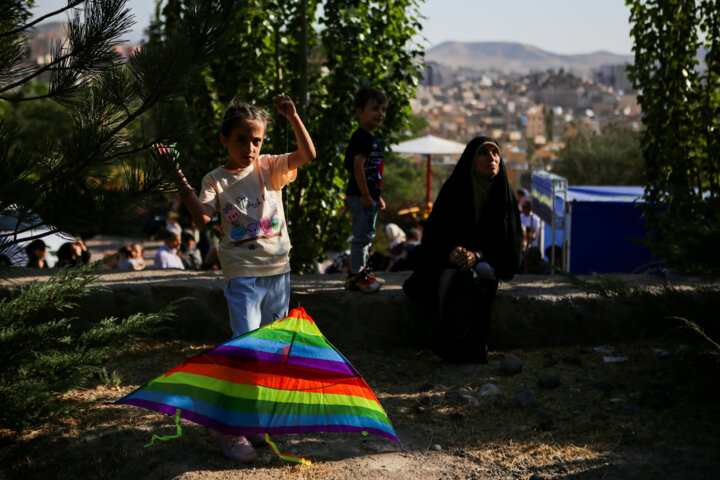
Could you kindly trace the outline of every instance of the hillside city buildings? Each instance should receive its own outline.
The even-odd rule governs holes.
[[[503,152],[514,177],[538,166],[545,168],[550,165],[556,153],[562,146],[563,135],[583,126],[598,134],[611,122],[632,130],[640,129],[640,111],[635,93],[625,71],[625,65],[609,65],[595,69],[591,75],[582,76],[560,70],[526,73],[505,73],[499,70],[479,71],[468,68],[450,68],[435,62],[428,62],[424,74],[424,79],[411,103],[413,114],[426,120],[429,125],[421,133],[466,143],[479,133],[497,138],[503,146]],[[54,22],[38,25],[30,44],[31,59],[41,65],[49,62],[51,51],[66,40],[66,22]],[[127,57],[140,46],[124,43],[115,50],[123,57]]]
[[[39,65],[44,65],[49,62],[53,51],[67,42],[67,22],[50,22],[48,23],[40,24],[34,27],[34,32],[29,42],[30,54],[30,61]],[[140,48],[137,44],[123,43],[114,49],[122,58],[126,58],[132,54],[136,49]]]
[[[428,63],[424,80],[411,104],[413,113],[427,120],[428,125],[421,134],[428,134],[465,143],[478,134],[484,134],[496,138],[502,145],[508,163],[524,170],[536,164],[549,165],[557,150],[561,148],[563,135],[582,125],[600,135],[607,124],[614,123],[632,130],[639,130],[641,125],[637,96],[627,78],[624,64],[598,68],[588,79],[561,71],[548,71],[523,74],[494,71],[479,72],[466,69],[450,70],[436,63]]]

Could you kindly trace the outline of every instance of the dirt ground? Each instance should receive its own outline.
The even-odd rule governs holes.
[[[717,357],[705,354],[706,345],[690,334],[674,334],[662,339],[609,346],[611,351],[592,345],[525,351],[494,351],[486,365],[451,365],[420,348],[347,349],[342,352],[364,376],[386,410],[405,449],[383,438],[350,434],[322,434],[273,437],[281,452],[308,458],[314,463],[308,467],[279,459],[269,448],[261,448],[253,464],[237,464],[225,458],[203,428],[182,420],[182,437],[145,448],[152,435],[174,435],[173,418],[135,407],[106,405],[208,346],[179,341],[144,345],[124,354],[108,366],[108,377],[87,389],[71,392],[70,398],[94,403],[91,409],[77,418],[15,437],[8,431],[0,432],[0,479],[193,479],[212,480],[242,477],[248,479],[653,479],[716,479],[720,463],[720,409],[716,388],[720,376]],[[522,372],[512,375],[503,373],[499,362],[509,352],[522,359]],[[497,396],[460,397],[459,389],[471,392],[488,383],[499,388]],[[532,390],[537,404],[522,407],[515,395]],[[603,357],[627,358],[619,362],[606,362]],[[541,377],[552,375],[556,381],[542,382]]]

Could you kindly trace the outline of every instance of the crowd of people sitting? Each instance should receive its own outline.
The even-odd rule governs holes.
[[[220,269],[220,265],[217,255],[217,240],[210,231],[200,231],[195,225],[190,215],[180,202],[173,202],[167,215],[153,215],[153,221],[146,226],[146,230],[151,240],[161,240],[162,243],[153,257],[152,268],[169,269],[192,270]],[[148,267],[144,258],[144,246],[138,242],[120,247],[117,252],[106,252],[104,264],[106,268],[125,270],[141,270]]]
[[[409,271],[415,269],[420,259],[423,222],[417,222],[405,231],[395,223],[387,223],[384,229],[387,242],[387,250],[379,251],[372,248],[368,262],[368,267],[374,272],[390,272]],[[349,269],[350,250],[348,248],[335,256],[332,262],[325,269],[322,273],[347,273]]]
[[[130,270],[142,270],[148,268],[194,270],[221,269],[217,253],[217,239],[210,230],[200,231],[194,224],[190,215],[180,202],[173,202],[169,208],[169,212],[154,212],[149,220],[143,225],[143,229],[151,242],[159,239],[162,243],[152,259],[145,257],[145,245],[138,241],[128,243],[115,250],[103,252],[102,265],[104,269]],[[35,239],[26,245],[24,249],[27,259],[25,264],[27,268],[71,267],[89,263],[91,255],[83,239],[77,239],[61,244],[56,253],[58,261],[53,261],[52,254],[48,259],[48,245],[41,239]]]
[[[171,268],[186,270],[217,270],[221,268],[217,254],[218,239],[208,230],[200,231],[194,224],[192,218],[180,202],[173,202],[167,215],[155,215],[152,224],[146,228],[150,240],[159,240],[163,242],[151,262],[146,262],[143,243],[135,242],[121,246],[117,251],[105,252],[103,266],[107,269],[130,270],[142,270],[150,266],[161,269]],[[373,250],[367,264],[375,272],[386,272],[413,271],[420,260],[423,221],[411,225],[405,230],[393,222],[386,224],[384,230],[387,241],[387,249],[382,251]],[[518,189],[517,196],[523,235],[523,261],[521,273],[536,274],[549,274],[551,270],[549,260],[552,255],[551,246],[543,254],[539,245],[540,220],[532,211],[532,201],[526,189]],[[58,260],[55,265],[48,265],[46,243],[41,239],[35,239],[24,248],[28,260],[26,266],[30,268],[41,268],[71,266],[86,264],[90,261],[90,253],[82,239],[65,243],[57,251]],[[336,255],[331,264],[326,267],[323,273],[348,273],[349,248]],[[556,268],[561,266],[561,248],[556,246],[555,251]]]
[[[82,239],[76,239],[76,240],[62,244],[57,251],[57,261],[53,267],[71,267],[88,263],[90,259],[90,253]],[[46,268],[50,267],[47,260],[47,246],[42,239],[35,239],[25,247],[25,251],[27,258],[26,268]]]

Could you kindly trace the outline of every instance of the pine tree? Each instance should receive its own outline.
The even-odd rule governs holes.
[[[135,209],[171,188],[147,156],[148,147],[157,140],[180,134],[185,127],[178,95],[187,88],[188,79],[197,77],[218,45],[231,2],[223,0],[188,2],[178,17],[177,29],[124,59],[114,51],[133,22],[124,0],[71,1],[56,13],[71,12],[67,28],[68,43],[57,43],[48,62],[42,65],[29,64],[27,44],[32,28],[47,17],[31,19],[29,1],[0,1],[0,212],[13,211],[17,223],[0,229],[0,255],[13,249],[21,241],[18,236],[42,221],[72,235],[85,236],[98,232],[125,233],[135,224]],[[157,314],[137,314],[121,320],[110,318],[93,323],[90,328],[79,329],[67,315],[78,299],[91,291],[94,265],[59,272],[47,282],[29,284],[0,302],[0,427],[20,431],[71,413],[78,406],[63,401],[63,394],[101,373],[108,357],[126,345],[153,332],[153,328],[172,316],[172,305]],[[39,110],[58,110],[52,118],[64,124],[64,128],[32,129],[26,105],[40,105]]]
[[[94,265],[62,269],[47,281],[31,283],[11,293],[10,297],[0,300],[0,363],[4,366],[0,371],[0,427],[20,431],[53,421],[81,410],[85,405],[63,399],[63,394],[73,389],[84,386],[92,379],[102,375],[107,359],[125,347],[156,332],[161,325],[174,317],[173,311],[176,301],[157,313],[131,315],[125,319],[107,318],[90,322],[90,328],[81,328],[73,324],[73,317],[65,316],[71,313],[81,298],[89,294],[96,279]]]
[[[55,43],[49,62],[41,66],[28,61],[28,40],[34,26],[47,17],[31,19],[28,1],[0,1],[0,169],[0,212],[12,209],[19,222],[0,234],[0,254],[18,244],[21,230],[41,221],[75,236],[90,236],[95,233],[128,233],[137,225],[136,210],[170,188],[147,154],[148,147],[157,140],[180,135],[185,127],[182,103],[178,101],[179,93],[186,89],[189,79],[196,78],[214,52],[226,26],[230,0],[188,1],[178,17],[176,29],[149,45],[144,45],[125,60],[115,50],[134,21],[123,0],[70,1],[54,14],[70,13],[67,28],[67,43]],[[11,114],[25,103],[50,101],[59,106],[64,113],[58,120],[70,128],[35,133],[34,141],[18,141],[32,119]],[[38,93],[37,79],[49,77],[43,92]]]

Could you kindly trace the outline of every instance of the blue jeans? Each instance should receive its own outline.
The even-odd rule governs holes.
[[[274,321],[286,317],[288,313],[290,293],[290,273],[286,273],[265,277],[236,277],[226,283],[225,294],[228,303],[231,329],[233,333],[233,338],[257,329]]]
[[[346,200],[347,206],[351,214],[352,230],[352,234],[349,272],[351,275],[357,273],[365,267],[369,258],[370,248],[375,237],[375,225],[380,202],[376,201],[374,207],[370,209],[366,209],[362,204],[362,200],[360,196],[348,196]]]

